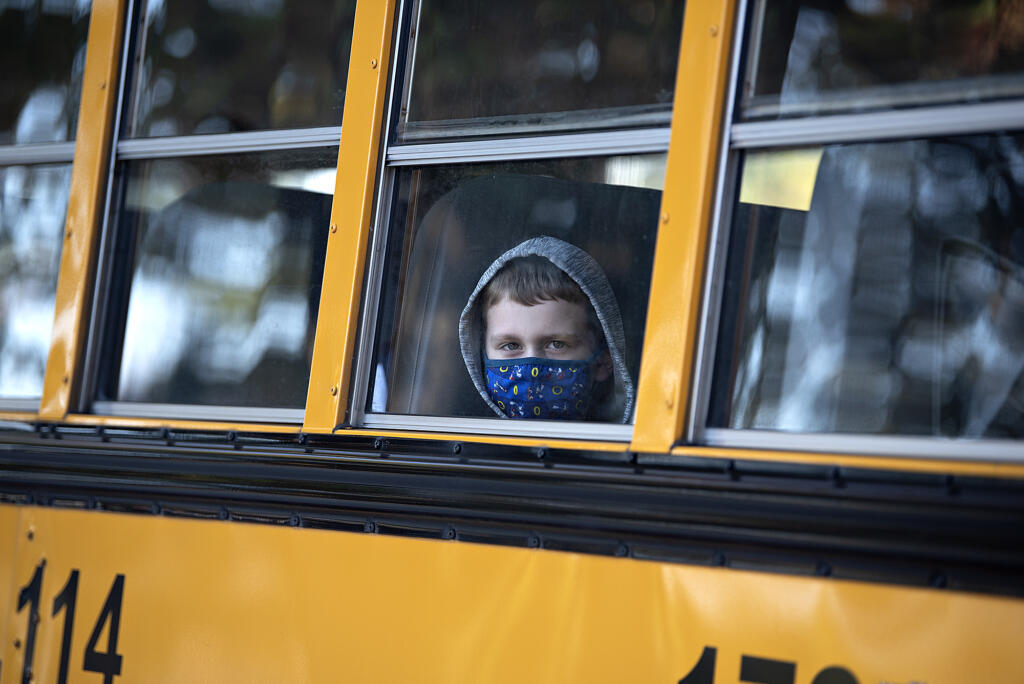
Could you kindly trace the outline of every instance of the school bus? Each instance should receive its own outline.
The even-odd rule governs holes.
[[[913,2],[901,0],[641,0],[478,2],[470,0],[24,0],[0,5],[0,682],[300,681],[570,681],[803,684],[1022,682],[1024,677],[1024,189],[1024,5],[1016,0]],[[622,364],[635,386],[621,422],[502,419],[481,400],[460,353],[459,318],[483,269],[511,246],[544,234],[583,248],[606,274],[623,318]]]

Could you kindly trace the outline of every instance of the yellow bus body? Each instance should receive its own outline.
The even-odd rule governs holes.
[[[315,528],[257,511],[235,516],[236,502],[203,518],[157,487],[115,511],[97,510],[117,495],[94,492],[78,481],[64,492],[60,476],[77,470],[66,463],[55,469],[29,456],[6,464],[12,477],[38,466],[41,479],[25,485],[26,491],[49,487],[44,501],[13,494],[0,501],[0,682],[634,682],[809,684],[1013,684],[1024,681],[1022,583],[973,592],[901,577],[859,582],[780,564],[708,563],[706,558],[644,559],[623,544],[625,556],[464,540],[461,531],[426,540],[386,533],[371,521],[364,532]],[[357,6],[323,285],[303,423],[96,415],[78,405],[90,295],[96,275],[126,10],[125,0],[94,0],[51,347],[38,411],[0,411],[0,421],[32,425],[43,447],[66,455],[78,447],[61,447],[60,431],[137,431],[156,441],[148,455],[169,455],[174,436],[246,435],[291,441],[278,462],[309,453],[305,440],[312,435],[348,453],[386,452],[388,439],[458,452],[465,445],[521,453],[584,452],[642,468],[638,453],[669,463],[690,459],[709,470],[733,472],[735,463],[801,468],[842,476],[855,470],[948,481],[951,492],[962,477],[1017,486],[1024,477],[1024,456],[1000,460],[964,457],[915,456],[708,446],[684,441],[694,383],[702,294],[722,149],[722,128],[740,3],[728,0],[687,3],[678,63],[666,174],[632,438],[620,441],[352,427],[346,425],[367,255],[373,223],[398,2],[361,0]],[[0,455],[22,448],[20,436],[0,432]],[[1013,536],[1024,522],[1015,511],[1000,520]],[[234,481],[222,487],[225,498],[245,488]]]
[[[123,655],[122,681],[369,682],[566,682],[678,682],[692,671],[707,648],[715,649],[713,682],[738,682],[743,658],[770,659],[795,666],[795,684],[809,684],[826,668],[842,667],[862,682],[1014,683],[1024,669],[1018,634],[1024,627],[1024,602],[988,596],[578,554],[217,521],[201,521],[48,508],[3,506],[0,510],[4,545],[14,553],[0,568],[8,604],[45,558],[33,681],[55,681],[65,612],[52,616],[50,606],[73,569],[80,572],[68,681],[99,681],[101,675],[81,671],[82,653],[116,575],[125,576],[117,652]],[[2,682],[19,682],[28,614],[9,610]]]

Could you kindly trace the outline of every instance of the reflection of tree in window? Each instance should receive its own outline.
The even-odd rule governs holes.
[[[871,105],[885,87],[900,86],[888,99],[896,96],[905,101],[966,97],[968,93],[992,96],[1024,93],[1024,4],[1018,0],[947,2],[912,2],[908,0],[861,0],[839,3],[816,0],[767,2],[761,49],[755,61],[754,95],[778,95],[783,106],[815,102],[819,105],[858,102]],[[939,95],[935,84],[941,81],[958,81]]]
[[[133,279],[121,372],[119,398],[127,400],[156,400],[193,403],[300,406],[304,400],[305,375],[308,371],[307,342],[315,316],[309,292],[314,277],[309,262],[316,249],[309,234],[320,226],[298,224],[273,206],[247,215],[223,205],[217,206],[195,194],[172,207],[146,233]]]
[[[351,0],[320,0],[313,2],[285,2],[281,0],[196,0],[167,2],[150,0],[144,10],[142,48],[144,52],[136,78],[132,136],[156,136],[215,133],[276,128],[340,125],[355,2]]]
[[[546,112],[558,112],[638,105],[671,105],[683,3],[670,0],[649,0],[627,3],[602,1],[583,3],[561,0],[482,4],[463,0],[421,0],[409,116],[409,121],[429,121]]]
[[[982,136],[939,140],[830,147],[823,157],[809,213],[741,204],[737,214],[734,249],[747,245],[743,276],[735,259],[728,276],[740,294],[737,356],[732,372],[728,425],[802,431],[842,431],[979,436],[1020,436],[1024,431],[1024,160],[1020,136]]]
[[[56,287],[70,179],[70,164],[0,167],[0,397],[39,397],[41,393],[52,325]]]
[[[3,75],[3,86],[0,90],[0,144],[64,141],[74,137],[84,63],[90,1],[49,2],[30,0],[22,3],[6,3],[0,7],[0,71]]]
[[[236,406],[297,407],[304,403],[329,218],[337,147],[319,149],[129,162],[122,168],[128,190],[117,224],[118,251],[132,280],[119,286],[124,308],[119,310],[124,332],[120,357],[108,359],[98,390],[101,399],[169,403],[191,403]]]

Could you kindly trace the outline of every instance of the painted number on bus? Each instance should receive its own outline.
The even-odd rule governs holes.
[[[96,672],[104,675],[104,684],[112,684],[114,677],[121,674],[122,655],[117,653],[117,648],[124,588],[124,574],[118,574],[114,579],[84,650],[82,665],[83,671]],[[27,631],[24,641],[22,683],[27,684],[33,680],[33,662],[37,631],[40,620],[39,613],[42,585],[46,564],[45,558],[37,565],[31,578],[18,592],[17,613],[28,611]],[[68,672],[80,573],[79,569],[72,569],[62,588],[52,600],[52,617],[57,617],[60,612],[64,613],[57,683],[66,684]],[[107,642],[101,646],[100,641],[106,627]],[[20,640],[15,640],[16,648],[20,646]]]
[[[739,681],[754,684],[794,684],[797,664],[795,662],[745,655],[741,656]],[[679,680],[678,684],[714,684],[717,649],[713,647],[705,647],[699,660],[692,670]],[[818,672],[813,679],[811,684],[859,684],[857,678],[846,668],[839,666],[829,666]]]

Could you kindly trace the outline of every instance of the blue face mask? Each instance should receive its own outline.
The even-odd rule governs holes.
[[[534,357],[498,360],[484,359],[485,380],[492,401],[510,418],[583,420],[587,418],[594,382],[592,368],[593,364],[604,350],[602,349],[587,359],[571,361],[557,360]]]

